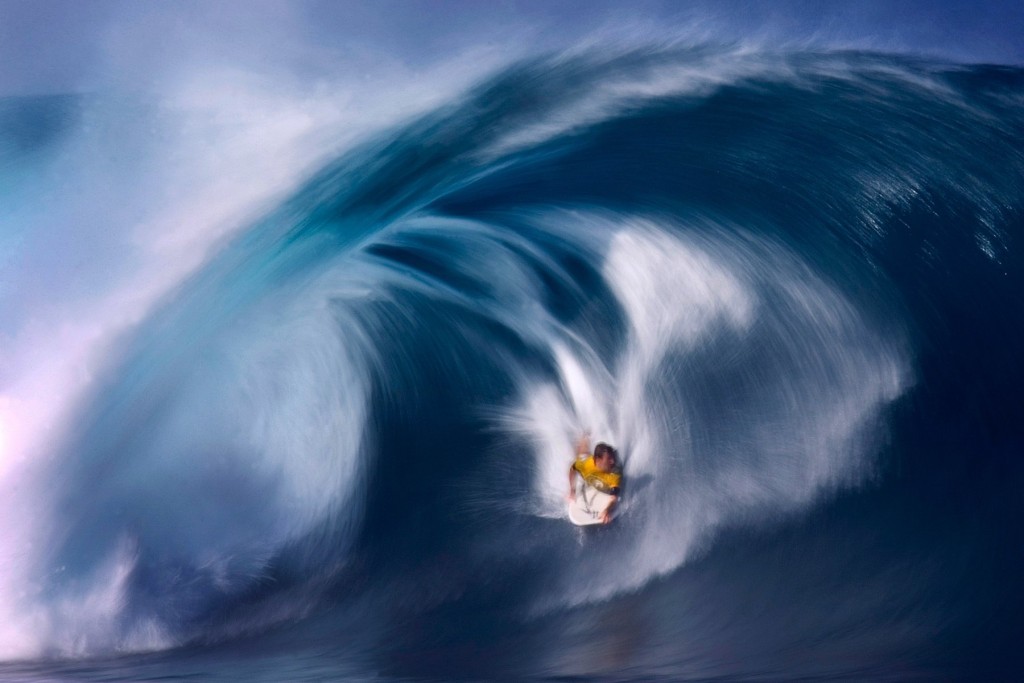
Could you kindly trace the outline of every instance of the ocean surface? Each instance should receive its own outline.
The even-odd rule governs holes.
[[[337,139],[292,175],[261,174],[263,193],[224,192],[246,216],[147,291],[125,284],[124,246],[173,248],[199,202],[187,192],[156,191],[181,141],[165,137],[168,110],[160,102],[92,93],[0,99],[0,342],[20,352],[0,367],[8,444],[35,444],[31,459],[9,450],[0,473],[0,660],[3,681],[638,680],[1020,680],[1024,675],[1024,495],[1024,359],[1024,70],[856,51],[744,50],[699,45],[552,54],[501,66],[408,115],[358,134],[321,126],[320,139]],[[568,523],[563,505],[574,440],[583,429],[619,448],[626,480],[620,514],[608,528],[581,530]],[[92,340],[88,377],[59,372],[61,337]],[[114,326],[46,327],[58,310],[96,312]],[[48,423],[28,416],[30,384],[65,407]]]

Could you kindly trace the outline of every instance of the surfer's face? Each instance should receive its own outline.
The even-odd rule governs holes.
[[[603,454],[600,456],[595,457],[594,461],[597,468],[603,472],[609,472],[614,468],[615,462],[614,456],[610,454]]]

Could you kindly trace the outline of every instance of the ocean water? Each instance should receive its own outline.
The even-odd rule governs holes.
[[[197,122],[166,103],[92,94],[0,100],[3,282],[32,282],[46,297],[0,289],[0,338],[8,344],[1,409],[0,678],[13,681],[526,679],[591,680],[1013,680],[1021,675],[1024,407],[1020,350],[1024,320],[1024,70],[948,63],[871,52],[742,50],[699,45],[549,55],[504,65],[377,128],[292,123],[233,138],[238,119]],[[620,448],[626,480],[620,515],[610,527],[583,531],[567,523],[563,498],[574,439],[583,428]],[[287,154],[311,127],[323,144],[301,157]],[[236,146],[211,160],[195,151],[226,137]],[[242,160],[251,147],[264,154],[236,184]]]

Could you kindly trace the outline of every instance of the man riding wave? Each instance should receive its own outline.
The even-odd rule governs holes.
[[[568,499],[573,502],[576,498],[576,485],[575,478],[578,473],[586,485],[611,496],[611,501],[600,514],[600,522],[605,525],[611,521],[611,513],[617,503],[620,494],[622,474],[617,462],[617,451],[611,446],[602,442],[597,444],[591,456],[589,445],[589,435],[585,432],[578,441],[576,450],[577,458],[569,469],[569,490]]]

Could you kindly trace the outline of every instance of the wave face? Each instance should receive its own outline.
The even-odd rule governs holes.
[[[0,600],[24,634],[5,656],[38,661],[87,656],[76,676],[194,671],[227,675],[244,655],[278,677],[311,671],[392,676],[858,677],[1003,674],[1020,664],[1009,635],[1021,626],[1020,498],[1022,278],[1020,237],[1024,222],[1024,73],[1016,69],[939,64],[865,53],[757,53],[690,48],[547,57],[510,66],[451,101],[338,157],[223,247],[123,337],[20,499],[33,510],[32,549],[6,565],[18,597]],[[586,534],[564,521],[563,499],[574,437],[583,428],[620,448],[627,491],[615,525]],[[6,149],[26,168],[49,137],[17,127],[19,103],[8,103]],[[74,99],[26,103],[66,122]]]

